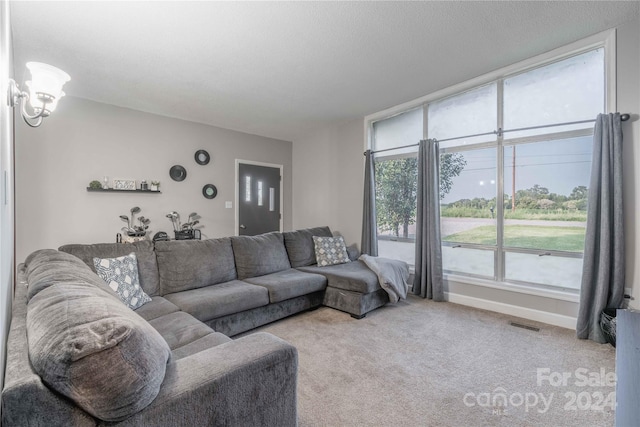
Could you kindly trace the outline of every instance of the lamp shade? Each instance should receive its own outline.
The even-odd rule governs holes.
[[[47,64],[36,62],[28,62],[26,65],[32,76],[31,81],[27,82],[29,89],[31,106],[36,110],[43,108],[43,102],[47,103],[45,109],[49,113],[53,111],[57,105],[58,100],[66,94],[62,90],[63,85],[70,80],[70,76],[62,70]]]

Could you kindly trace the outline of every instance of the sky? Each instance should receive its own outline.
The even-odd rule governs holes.
[[[592,136],[526,144],[521,144],[516,147],[516,190],[532,188],[535,184],[548,188],[550,192],[568,196],[575,187],[582,185],[588,187],[591,163]],[[473,150],[460,153],[468,162],[461,174],[454,178],[451,192],[445,196],[441,203],[449,203],[462,199],[472,199],[476,197],[490,199],[497,195],[496,147],[487,149]],[[513,147],[508,146],[504,148],[505,154],[504,188],[506,194],[510,194],[512,188],[513,156]]]

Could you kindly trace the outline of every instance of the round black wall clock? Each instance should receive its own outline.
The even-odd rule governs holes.
[[[208,152],[205,150],[198,150],[197,152],[196,150],[194,157],[196,162],[200,165],[204,165],[208,164],[210,160],[210,156]]]
[[[215,185],[211,184],[208,184],[203,187],[202,192],[204,197],[208,199],[212,199],[216,197],[217,193],[217,189]]]

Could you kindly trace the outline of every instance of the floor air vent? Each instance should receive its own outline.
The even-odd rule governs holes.
[[[516,327],[525,329],[537,332],[541,331],[540,330],[540,329],[536,327],[515,322],[509,322],[510,325]]]

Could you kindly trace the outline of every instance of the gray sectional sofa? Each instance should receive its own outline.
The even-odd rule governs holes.
[[[356,258],[360,255],[352,247],[348,254],[352,262],[326,267],[317,267],[312,236],[332,236],[328,226],[289,232],[196,241],[142,242],[122,244],[67,245],[55,250],[35,251],[20,267],[7,350],[7,364],[2,400],[2,426],[122,425],[141,426],[208,425],[296,425],[297,351],[293,346],[268,333],[255,333],[232,341],[231,336],[323,304],[346,312],[357,318],[389,301],[386,293],[380,288],[377,276]],[[92,258],[113,258],[136,253],[140,284],[152,300],[134,311],[129,309],[95,272]]]

